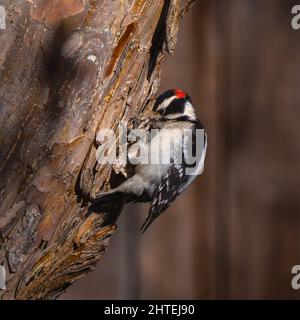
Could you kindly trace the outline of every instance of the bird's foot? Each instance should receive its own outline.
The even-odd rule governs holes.
[[[122,160],[117,162],[112,165],[112,168],[116,174],[120,174],[121,173],[126,179],[128,176],[126,168],[127,164],[123,161]]]

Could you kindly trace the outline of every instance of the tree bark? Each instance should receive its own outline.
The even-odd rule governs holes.
[[[6,290],[0,290],[0,299],[53,299],[59,296],[68,286],[91,270],[103,255],[116,228],[115,222],[122,208],[118,203],[106,213],[87,215],[87,206],[91,198],[102,190],[110,187],[114,175],[111,167],[97,165],[96,156],[97,147],[96,136],[100,128],[116,128],[120,121],[125,121],[147,108],[159,85],[160,65],[164,51],[173,52],[177,36],[179,16],[179,1],[159,0],[96,1],[92,0],[36,0],[20,1],[5,1],[7,29],[0,31],[1,48],[0,53],[0,120],[1,124],[0,135],[0,263],[6,270]]]

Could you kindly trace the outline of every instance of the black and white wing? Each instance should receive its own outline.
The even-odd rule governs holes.
[[[185,182],[186,178],[184,171],[184,167],[180,165],[175,164],[171,164],[168,173],[164,177],[161,182],[156,189],[154,193],[153,200],[150,207],[148,215],[141,228],[141,230],[143,233],[148,229],[151,224],[163,211],[167,209],[180,193],[180,186]]]

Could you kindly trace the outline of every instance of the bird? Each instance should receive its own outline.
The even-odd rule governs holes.
[[[131,128],[128,132],[128,166],[131,166],[132,172],[131,176],[114,189],[99,194],[92,200],[89,208],[90,212],[98,212],[103,207],[114,202],[119,201],[125,204],[131,202],[151,202],[148,214],[140,229],[143,234],[149,227],[195,179],[199,175],[203,173],[207,147],[207,133],[197,116],[195,108],[189,95],[180,89],[170,89],[160,95],[155,101],[152,111],[147,115],[130,119]],[[137,130],[144,130],[145,132],[142,144],[140,139],[135,140]],[[162,161],[165,152],[169,161]],[[195,160],[195,153],[198,147],[198,160]],[[145,148],[149,151],[142,155]],[[200,139],[196,140],[198,131]]]

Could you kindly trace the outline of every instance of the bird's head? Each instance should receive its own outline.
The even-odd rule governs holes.
[[[188,94],[187,94],[181,90],[177,89],[172,89],[165,92],[159,96],[156,100],[153,110],[161,114],[165,118],[171,120],[178,120],[183,119],[193,121],[197,120],[197,118],[194,107],[190,98]]]

